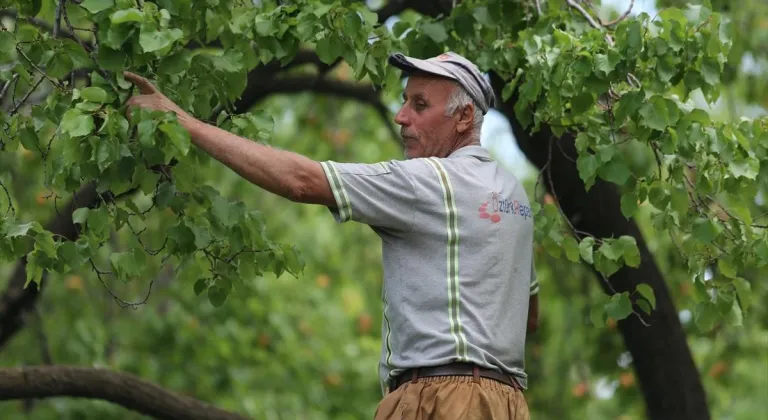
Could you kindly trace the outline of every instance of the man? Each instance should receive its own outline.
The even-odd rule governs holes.
[[[129,105],[176,112],[182,125],[190,132],[193,143],[259,187],[294,201],[327,206],[338,223],[351,220],[370,225],[382,239],[384,267],[382,345],[380,379],[385,395],[376,412],[376,419],[528,419],[528,408],[521,391],[527,388],[527,377],[523,369],[526,331],[536,329],[538,284],[533,271],[533,216],[523,187],[514,176],[500,167],[479,143],[482,119],[494,102],[493,90],[474,64],[458,54],[447,53],[424,61],[395,53],[388,61],[409,74],[403,105],[394,119],[401,127],[407,160],[368,164],[317,162],[301,155],[264,146],[194,119],[155,89],[147,80],[126,71],[125,77],[139,87],[141,95],[130,98]]]

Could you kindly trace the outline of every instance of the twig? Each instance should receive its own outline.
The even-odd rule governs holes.
[[[603,26],[594,19],[588,11],[587,11],[579,4],[574,0],[566,0],[567,4],[581,13],[585,17],[592,27],[599,30],[603,31]]]
[[[614,20],[604,23],[602,24],[605,26],[611,26],[617,24],[628,17],[628,16],[631,12],[633,8],[635,0],[630,0],[630,3],[627,9],[624,13]]]
[[[658,147],[655,142],[651,141],[650,143],[657,163],[659,175],[658,176],[660,182],[662,179],[662,165],[660,153]]]
[[[34,63],[31,60],[23,51],[22,49],[17,46],[16,49],[25,59],[29,64],[45,78],[49,80],[52,84],[58,88],[63,90],[64,88],[60,83],[53,79],[49,76],[39,67]]]
[[[540,16],[544,13],[542,13],[541,2],[540,0],[535,0],[536,9],[539,16]]]
[[[67,0],[59,0],[56,5],[54,23],[52,32],[52,36],[54,39],[58,37],[60,26],[62,11],[65,7],[64,3]]]
[[[0,90],[0,101],[3,99],[9,88],[11,84],[15,82],[19,78],[19,74],[17,73],[16,73],[11,80],[6,81],[3,86]]]
[[[0,180],[0,186],[4,191],[7,197],[8,201],[8,207],[3,217],[7,217],[7,216],[10,211],[14,217],[15,215],[15,209],[13,205],[12,204],[12,198],[6,186]]]
[[[102,275],[111,275],[111,272],[105,272],[98,270],[94,263],[92,258],[88,258],[90,263],[99,280],[104,287],[118,304],[122,307],[130,307],[135,310],[140,306],[146,303],[151,293],[152,287],[154,280],[151,280],[149,286],[147,293],[143,300],[136,302],[128,302],[120,298],[109,288],[104,280],[103,281]]]
[[[86,45],[80,38],[75,36],[75,39],[87,53],[97,67],[97,70],[102,77],[108,82],[115,92],[119,92],[120,89],[115,85],[111,79],[110,75],[99,63],[94,54]],[[68,17],[66,10],[63,10],[63,16],[65,21],[70,31],[75,31]],[[95,37],[95,31],[94,34]]]

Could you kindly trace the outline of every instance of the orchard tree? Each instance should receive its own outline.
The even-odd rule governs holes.
[[[255,141],[270,143],[275,116],[253,106],[272,95],[309,91],[351,98],[370,105],[393,130],[388,105],[402,88],[399,72],[386,63],[394,50],[425,58],[450,50],[466,55],[488,73],[521,150],[540,171],[535,187],[536,241],[549,256],[590,267],[606,297],[591,305],[590,317],[597,326],[617,321],[651,418],[708,419],[708,403],[670,292],[655,258],[668,258],[685,269],[686,281],[696,292],[695,320],[706,332],[725,322],[738,324],[749,312],[752,276],[768,262],[768,247],[761,203],[754,198],[764,190],[768,118],[718,118],[709,108],[739,75],[737,66],[745,53],[765,58],[760,42],[733,44],[750,15],[721,14],[710,5],[672,4],[655,15],[625,13],[605,19],[589,1],[561,0],[390,1],[375,10],[358,1],[298,1],[161,0],[3,1],[0,33],[1,163],[13,169],[0,175],[0,259],[15,265],[0,303],[0,346],[8,342],[25,324],[44,290],[62,286],[47,279],[67,273],[91,273],[121,307],[137,307],[152,299],[153,279],[163,270],[216,307],[226,306],[228,297],[265,273],[300,275],[306,263],[293,243],[275,240],[267,233],[269,221],[257,208],[221,193],[199,168],[215,164],[194,146],[173,115],[143,111],[126,117],[124,104],[134,88],[122,78],[123,69],[142,74],[191,114]],[[53,366],[0,370],[0,399],[74,396],[104,399],[156,417],[192,418],[191,412],[227,414],[178,395],[156,400],[161,390],[132,376],[95,369]],[[634,219],[646,211],[655,230],[670,237],[674,256],[654,256]],[[115,284],[141,285],[144,291],[136,301],[116,293]],[[328,77],[342,63],[350,69],[354,82]],[[30,197],[54,203],[53,209],[27,210]]]

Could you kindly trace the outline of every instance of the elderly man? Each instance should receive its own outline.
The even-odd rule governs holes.
[[[382,239],[384,273],[382,343],[380,378],[384,394],[374,417],[380,419],[529,419],[528,408],[522,392],[528,386],[524,367],[524,345],[527,331],[535,329],[538,315],[537,286],[533,268],[533,221],[529,202],[521,182],[495,162],[480,144],[481,123],[494,101],[493,90],[474,64],[454,52],[423,60],[396,54],[388,60],[410,76],[395,120],[400,126],[407,159],[371,164],[317,162],[295,153],[275,149],[237,136],[193,118],[155,89],[147,80],[126,71],[125,77],[139,87],[141,95],[131,97],[128,105],[175,112],[196,145],[256,185],[293,201],[327,206],[338,223],[352,220],[371,226]]]

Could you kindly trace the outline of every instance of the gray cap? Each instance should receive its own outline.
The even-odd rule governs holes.
[[[398,53],[390,55],[389,63],[407,72],[421,71],[453,79],[462,85],[485,115],[494,104],[494,94],[490,85],[476,65],[461,55],[451,52],[447,52],[425,60],[411,57]]]

